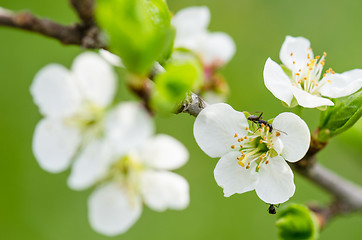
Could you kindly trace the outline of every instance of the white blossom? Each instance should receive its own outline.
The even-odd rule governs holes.
[[[110,121],[118,124],[124,131],[116,131],[122,134],[94,142],[88,145],[74,164],[68,182],[69,186],[73,189],[80,190],[96,185],[98,186],[88,199],[89,219],[92,227],[100,233],[111,236],[123,233],[133,225],[141,215],[143,202],[150,208],[156,211],[163,211],[167,209],[173,209],[180,210],[186,208],[189,202],[189,187],[187,182],[183,177],[169,171],[183,166],[188,158],[188,151],[180,142],[170,136],[162,134],[151,136],[152,121],[149,115],[137,104],[126,103],[119,106],[116,116],[110,116]],[[137,141],[136,145],[125,147],[124,144],[128,141]]]
[[[111,66],[95,53],[87,52],[78,56],[74,61],[71,70],[69,70],[59,64],[50,64],[46,66],[37,73],[34,79],[30,89],[33,98],[44,118],[38,123],[34,133],[33,142],[33,152],[41,167],[50,172],[59,172],[64,170],[68,167],[80,148],[103,134],[103,122],[105,115],[105,109],[112,103],[116,88],[116,76]]]
[[[233,56],[236,50],[235,44],[231,37],[225,33],[221,32],[210,32],[207,30],[210,20],[210,12],[208,8],[204,6],[199,7],[191,7],[183,9],[176,13],[172,20],[172,24],[176,29],[176,35],[174,43],[174,48],[186,48],[198,54],[205,67],[220,67],[227,63]]]
[[[223,103],[218,103],[206,107],[197,117],[194,126],[194,135],[197,143],[204,152],[211,157],[221,157],[214,170],[214,174],[217,184],[223,188],[225,197],[228,197],[236,193],[242,193],[256,189],[255,190],[260,199],[267,203],[274,204],[282,203],[286,201],[294,194],[295,187],[293,180],[293,173],[288,165],[285,161],[295,162],[301,159],[306,153],[309,147],[310,141],[310,135],[308,127],[304,121],[296,115],[288,112],[279,114],[273,121],[272,125],[260,125],[252,123],[249,128],[249,123],[243,112],[235,111],[230,105]]]
[[[330,67],[323,75],[323,68],[325,64],[326,53],[323,53],[322,57],[318,56],[314,57],[313,53],[310,47],[310,42],[306,39],[302,37],[295,37],[287,36],[280,50],[280,58],[283,64],[287,69],[286,71],[270,58],[266,61],[264,69],[264,81],[267,88],[272,92],[274,96],[286,103],[289,107],[297,104],[303,107],[310,108],[325,106],[333,106],[334,104],[331,100],[324,97],[337,98],[349,95],[359,90],[362,86],[362,69],[356,69],[345,72],[341,74],[335,73]]]

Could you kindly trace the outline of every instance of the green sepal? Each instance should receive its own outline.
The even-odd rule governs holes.
[[[317,219],[314,213],[307,208],[306,206],[298,204],[291,204],[284,208],[280,210],[277,217],[276,226],[279,230],[278,234],[280,239],[289,240],[293,239],[294,240],[316,240],[319,236],[319,228]]]
[[[320,130],[328,129],[330,132],[330,137],[341,133],[345,131],[354,125],[360,118],[362,114],[362,90],[349,96],[337,99],[333,99],[335,104],[335,105],[327,108],[327,110],[321,113]]]
[[[123,63],[129,71],[135,74],[144,76],[148,74],[155,61],[162,61],[170,55],[172,48],[175,31],[171,24],[171,16],[166,3],[162,0],[97,0],[97,5],[95,13],[99,26],[106,32],[109,39],[109,50],[122,58]]]

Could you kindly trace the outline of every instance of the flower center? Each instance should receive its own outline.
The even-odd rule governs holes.
[[[278,155],[278,153],[275,148],[276,148],[275,141],[279,137],[281,133],[277,131],[271,133],[269,126],[264,126],[266,125],[262,124],[257,127],[255,131],[251,131],[247,126],[246,129],[249,133],[245,136],[240,137],[236,132],[234,136],[240,144],[239,146],[232,145],[231,148],[236,149],[241,153],[240,157],[237,157],[238,163],[241,167],[245,167],[246,169],[250,168],[252,163],[255,162],[256,164],[256,171],[258,172],[263,163],[266,165],[269,163],[269,159]],[[257,124],[252,123],[256,126]]]
[[[66,119],[65,122],[68,126],[71,126],[80,129],[83,135],[85,140],[89,139],[93,139],[95,137],[100,136],[103,132],[103,124],[102,124],[105,112],[104,109],[89,103],[85,103],[84,106],[81,111],[78,112],[72,116]]]
[[[335,73],[331,68],[326,71],[323,75],[322,80],[321,78],[323,67],[325,64],[325,57],[328,55],[324,52],[322,57],[318,56],[311,58],[309,54],[307,56],[308,60],[305,66],[302,66],[299,68],[296,67],[293,71],[292,76],[292,84],[297,87],[301,89],[310,93],[310,94],[319,96],[320,88],[326,84],[331,83],[330,76]],[[289,55],[293,58],[293,52]],[[292,64],[297,64],[294,60]]]

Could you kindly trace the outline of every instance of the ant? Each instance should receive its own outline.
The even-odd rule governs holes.
[[[276,210],[275,207],[277,207],[278,208],[280,204],[276,205],[272,204],[271,203],[268,209],[269,214],[276,214]]]
[[[262,113],[258,116],[254,115],[250,115],[247,119],[252,122],[259,125],[260,128],[262,124],[263,124],[268,127],[269,127],[269,132],[272,132],[273,128],[274,129],[271,124],[266,121],[262,119],[262,116],[263,112],[260,112]],[[274,130],[278,130],[278,131],[283,133],[287,135],[288,134],[280,130],[276,129]]]
[[[266,121],[262,119],[262,116],[263,112],[260,112],[262,113],[258,116],[254,115],[250,115],[247,119],[252,122],[259,125],[260,128],[262,124],[263,124],[268,127],[269,127],[269,132],[272,132],[273,128],[271,124],[270,124]]]

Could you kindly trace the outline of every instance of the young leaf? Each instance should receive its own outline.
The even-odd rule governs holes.
[[[321,116],[321,121],[320,128],[321,130],[325,129],[329,129],[331,136],[339,134],[345,131],[355,124],[358,121],[362,114],[362,91],[359,91],[347,97],[340,98],[335,100],[335,105],[327,109]]]
[[[166,3],[162,0],[98,0],[96,11],[97,22],[107,34],[109,38],[109,49],[114,53],[120,56],[127,69],[132,72],[138,75],[147,75],[155,61],[162,61],[169,55],[172,48],[175,32],[171,25],[171,17]]]

